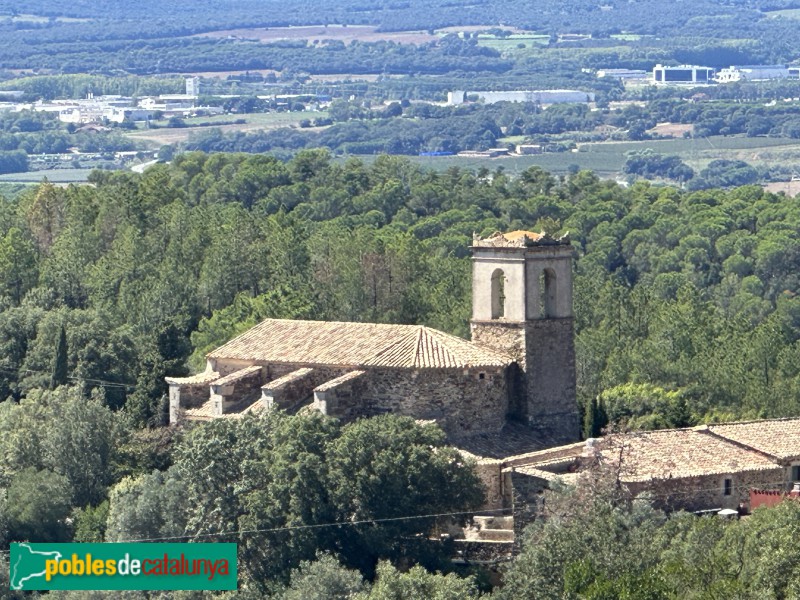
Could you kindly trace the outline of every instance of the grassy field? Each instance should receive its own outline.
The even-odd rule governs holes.
[[[539,48],[543,46],[547,46],[550,38],[546,35],[526,34],[516,34],[506,38],[484,37],[479,37],[478,45],[491,48],[508,55],[530,52],[530,48]]]
[[[186,127],[180,128],[166,128],[167,120],[155,122],[162,128],[156,129],[140,129],[126,134],[133,139],[144,142],[154,149],[163,145],[185,142],[191,134],[205,130],[208,126],[196,126],[201,123],[209,123],[211,127],[215,123],[230,123],[235,120],[244,119],[245,123],[239,124],[219,125],[219,129],[225,132],[248,132],[296,126],[304,119],[312,120],[327,117],[328,113],[324,111],[317,112],[283,112],[261,113],[188,118],[184,120]]]

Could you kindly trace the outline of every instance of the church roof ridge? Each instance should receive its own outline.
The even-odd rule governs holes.
[[[466,340],[423,325],[406,325],[352,322],[274,319],[266,319],[254,327],[209,353],[208,358],[232,359],[304,364],[427,369],[485,367],[503,367],[514,362],[511,357],[479,346]]]

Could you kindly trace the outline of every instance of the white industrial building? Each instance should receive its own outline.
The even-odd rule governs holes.
[[[757,81],[775,79],[784,79],[789,77],[790,73],[788,68],[784,65],[746,65],[742,66],[733,66],[719,70],[714,79],[720,83],[729,83],[741,81]]]
[[[468,92],[460,91],[448,93],[448,105],[454,105],[463,103],[467,96],[475,96],[478,100],[488,104],[500,102],[524,102],[540,104],[579,103],[593,102],[595,98],[594,93],[576,90],[528,90],[506,91],[472,91]]]
[[[645,80],[649,78],[649,73],[643,70],[616,68],[610,68],[606,69],[601,69],[596,72],[596,76],[599,78],[605,78],[623,80]]]
[[[653,70],[653,82],[656,84],[704,84],[713,83],[713,79],[715,74],[715,69],[710,67],[689,65],[671,66],[665,66],[658,63]]]

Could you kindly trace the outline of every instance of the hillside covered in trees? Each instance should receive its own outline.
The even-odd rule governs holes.
[[[310,150],[285,164],[266,156],[188,154],[139,174],[96,172],[91,186],[61,188],[45,183],[1,204],[0,281],[2,285],[0,395],[17,400],[48,382],[60,327],[64,325],[68,342],[68,373],[90,390],[94,380],[107,381],[106,402],[115,409],[124,407],[142,425],[162,420],[163,375],[185,373],[187,362],[200,369],[203,353],[264,317],[422,323],[463,336],[468,334],[470,268],[467,253],[472,234],[526,228],[570,233],[578,254],[575,277],[579,389],[582,402],[627,385],[649,384],[686,401],[689,421],[726,417],[797,415],[800,410],[796,353],[800,336],[798,209],[792,199],[754,187],[690,192],[638,183],[627,190],[584,171],[560,180],[534,167],[512,179],[501,170],[427,172],[400,158],[381,157],[369,166],[353,159],[337,164],[324,151]],[[656,420],[661,406],[647,411]]]
[[[404,574],[388,563],[447,571],[447,545],[427,545],[418,534],[436,524],[433,519],[333,531],[323,528],[254,536],[236,532],[470,510],[480,504],[481,491],[469,463],[455,458],[438,429],[393,416],[342,426],[327,418],[282,415],[214,422],[184,433],[165,429],[165,377],[203,368],[204,353],[265,317],[420,323],[467,337],[471,280],[468,248],[473,235],[523,228],[569,234],[576,249],[575,293],[578,396],[587,409],[586,434],[595,434],[605,419],[615,428],[659,428],[738,418],[800,415],[800,239],[800,210],[792,199],[752,186],[691,192],[639,182],[627,189],[583,171],[560,179],[534,167],[512,178],[500,170],[430,172],[398,157],[382,156],[369,165],[353,159],[337,163],[323,150],[304,150],[287,163],[262,155],[189,153],[139,174],[95,172],[91,186],[58,187],[46,182],[1,201],[0,216],[0,490],[0,538],[86,541],[211,536],[240,543],[244,592],[296,599],[340,588],[372,598],[414,597],[414,589],[448,598],[478,596],[486,582],[414,569]],[[535,524],[530,540],[550,540],[559,553],[543,555],[539,541],[530,544],[508,573],[505,597],[531,597],[531,585],[592,597],[672,598],[713,585],[745,598],[775,572],[772,552],[759,542],[776,524],[796,520],[790,507],[727,526],[668,517],[601,488],[596,496],[568,501],[576,517]],[[620,544],[587,555],[603,536]],[[771,580],[777,597],[795,580]],[[737,571],[742,551],[756,558]],[[716,572],[710,584],[701,574],[706,567]]]
[[[161,3],[148,0],[121,10],[111,1],[63,3],[41,0],[22,3],[6,0],[0,4],[0,69],[48,69],[64,73],[141,74],[242,69],[298,70],[313,73],[380,73],[507,72],[515,62],[501,58],[498,52],[463,44],[453,53],[452,44],[436,43],[417,48],[385,41],[312,45],[286,40],[265,44],[235,34],[212,40],[199,34],[242,29],[304,25],[369,25],[386,32],[415,30],[432,31],[452,26],[515,27],[557,38],[560,34],[575,33],[593,37],[576,45],[594,50],[581,55],[584,59],[601,58],[618,66],[636,67],[642,62],[702,62],[719,68],[731,64],[767,64],[795,60],[798,54],[793,0],[738,0],[724,3],[705,0],[688,3],[667,3],[650,0],[634,2],[608,1],[601,5],[587,0],[538,0],[533,2],[486,0],[423,2],[419,1],[366,3],[353,1],[315,3],[312,15],[303,3],[256,2],[252,0],[197,4],[185,2]],[[528,61],[532,67],[540,60],[535,54]],[[632,39],[611,37],[631,33]],[[575,44],[565,48],[575,54]],[[525,69],[525,59],[517,67]]]

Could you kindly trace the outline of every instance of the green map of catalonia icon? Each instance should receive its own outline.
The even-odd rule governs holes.
[[[40,577],[45,578],[45,564],[47,560],[58,560],[62,557],[61,553],[55,551],[47,552],[33,550],[28,543],[19,543],[12,547],[13,552],[10,567],[10,588],[13,590],[24,590],[26,582]]]

